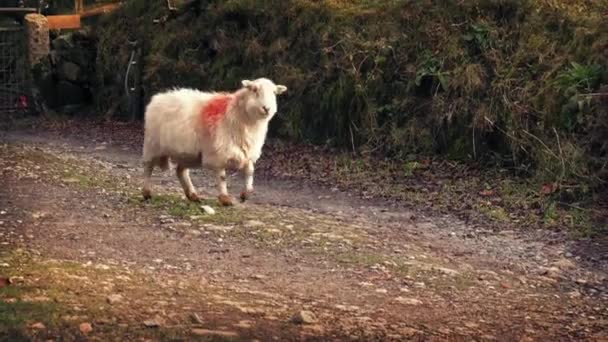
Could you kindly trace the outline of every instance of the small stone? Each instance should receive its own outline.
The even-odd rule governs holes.
[[[80,324],[79,329],[82,332],[80,333],[86,334],[90,333],[93,329],[91,324],[85,322]]]
[[[216,213],[214,209],[211,207],[207,205],[203,205],[200,207],[206,214],[210,215],[214,215]]]
[[[422,288],[426,286],[424,282],[416,282],[412,285],[415,287]]]
[[[225,233],[230,231],[234,228],[230,226],[221,226],[213,225],[209,225],[204,228],[206,231],[219,232],[223,232]]]
[[[402,304],[411,305],[419,305],[423,302],[417,299],[413,298],[398,297],[394,299],[396,300],[395,301]]]
[[[540,267],[539,270],[539,274],[552,278],[556,278],[560,277],[560,269],[556,267]]]
[[[163,318],[157,315],[156,317],[144,321],[143,324],[147,327],[153,328],[162,326],[165,323]]]
[[[511,289],[512,287],[509,283],[503,282],[502,284],[501,282],[501,287],[505,289]]]
[[[587,280],[580,278],[578,280],[577,278],[575,282],[580,285],[584,285],[587,284]]]
[[[113,305],[122,301],[123,298],[122,295],[118,294],[111,294],[113,295],[109,295],[106,299],[109,304]]]
[[[232,337],[239,337],[238,333],[231,331],[212,330],[204,329],[192,329],[191,332],[193,335],[202,336],[207,336],[211,335],[216,336],[229,338]]]
[[[268,278],[265,275],[257,274],[251,276],[251,279],[258,280],[262,280]]]
[[[274,228],[270,228],[265,230],[267,233],[274,234],[280,234],[282,231],[280,229]]]
[[[246,221],[244,224],[245,227],[252,228],[262,226],[264,225],[264,223],[260,221],[256,220],[248,220],[250,221]]]
[[[40,329],[38,330],[46,329],[46,327],[43,323],[39,322],[35,323],[30,326],[30,328],[35,329]]]
[[[252,322],[248,320],[241,320],[237,324],[233,325],[240,328],[248,329],[252,327]]]
[[[316,323],[317,319],[315,315],[310,311],[306,311],[304,310],[299,312],[292,316],[291,320],[293,323],[300,324],[309,324]]]
[[[370,287],[374,285],[373,283],[367,282],[360,282],[359,285],[363,287]]]
[[[465,322],[464,325],[466,327],[472,329],[478,328],[479,326],[479,324],[471,322]]]
[[[380,289],[376,289],[375,291],[376,293],[385,294],[389,292],[385,289],[379,288]]]
[[[572,261],[568,259],[563,258],[553,263],[554,266],[559,268],[560,269],[572,269],[576,268],[576,264]]]

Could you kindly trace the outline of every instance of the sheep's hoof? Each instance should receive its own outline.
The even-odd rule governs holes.
[[[233,199],[228,195],[221,194],[218,198],[219,201],[222,206],[230,206],[234,205]]]
[[[241,202],[244,202],[250,198],[254,191],[252,190],[244,190],[246,191],[242,191],[240,195]]]
[[[146,188],[145,187],[142,191],[142,195],[144,200],[146,201],[151,199],[151,190]]]
[[[202,200],[196,192],[193,192],[186,195],[189,200],[193,202],[199,202]]]

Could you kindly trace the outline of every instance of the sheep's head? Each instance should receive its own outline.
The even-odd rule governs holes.
[[[242,83],[247,92],[245,103],[245,108],[248,115],[253,118],[270,120],[276,113],[277,107],[276,95],[282,94],[288,89],[282,85],[276,85],[270,80],[265,78],[261,78],[253,81],[247,80],[243,80]]]

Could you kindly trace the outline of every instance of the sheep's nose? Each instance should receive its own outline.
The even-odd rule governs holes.
[[[262,107],[266,114],[269,114],[270,109],[268,107],[264,106]]]

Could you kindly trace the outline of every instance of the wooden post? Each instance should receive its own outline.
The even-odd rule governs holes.
[[[74,9],[75,12],[80,14],[81,13],[84,11],[84,7],[83,2],[85,0],[75,0],[75,4]]]

